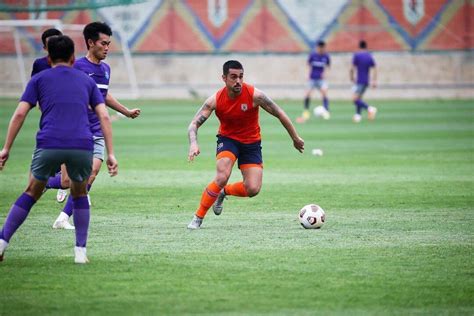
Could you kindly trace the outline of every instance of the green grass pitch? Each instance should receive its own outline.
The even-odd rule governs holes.
[[[193,164],[187,162],[187,125],[202,102],[142,100],[123,103],[142,107],[142,116],[135,120],[123,119],[113,123],[115,148],[120,168],[118,177],[109,178],[104,167],[91,192],[92,206],[88,253],[91,264],[79,266],[73,264],[74,232],[54,231],[51,226],[62,206],[55,201],[55,191],[48,191],[32,210],[29,217],[13,238],[0,269],[0,315],[30,314],[117,315],[145,314],[266,315],[312,315],[316,314],[373,315],[387,314],[474,315],[474,101],[386,101],[372,102],[380,109],[376,122],[352,123],[353,106],[348,102],[334,102],[331,121],[313,120],[297,128],[306,142],[306,153],[298,154],[278,120],[261,111],[264,164],[263,188],[259,195],[251,199],[228,198],[222,216],[217,217],[210,211],[201,230],[189,232],[186,228],[197,206],[203,189],[215,174],[214,150],[217,121],[214,115],[199,131],[201,154]],[[0,225],[4,222],[10,206],[25,187],[39,115],[35,108],[30,114],[15,144],[5,170],[0,173]],[[326,210],[327,222],[321,230],[304,230],[297,221],[298,210],[308,203],[317,203]],[[16,105],[15,100],[1,99],[0,104],[0,144],[4,141],[8,123]],[[301,102],[279,101],[281,105],[293,119],[301,112]],[[311,156],[312,148],[323,148],[323,157]],[[240,180],[239,169],[234,169],[231,181]]]

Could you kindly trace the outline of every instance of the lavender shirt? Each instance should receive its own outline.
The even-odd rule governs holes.
[[[316,52],[314,52],[309,55],[308,60],[308,64],[311,66],[310,79],[315,80],[317,80],[322,79],[322,75],[324,71],[325,67],[330,66],[330,58],[328,54],[320,54]]]
[[[363,51],[362,52],[358,52],[353,55],[353,58],[352,63],[357,69],[357,84],[368,85],[369,83],[369,74],[370,68],[375,67],[375,62],[370,52]]]
[[[104,100],[105,101],[108,90],[110,78],[110,66],[103,62],[96,64],[89,61],[86,57],[82,57],[75,62],[73,67],[85,73],[94,80],[102,95]],[[100,122],[95,112],[91,108],[88,113],[91,131],[93,135],[99,137],[104,137],[100,126]]]
[[[34,61],[32,69],[31,76],[32,77],[36,74],[42,71],[47,69],[51,69],[51,67],[48,62],[48,56],[44,56],[46,57],[39,58]]]
[[[67,66],[59,66],[43,71],[32,78],[29,82],[20,100],[29,103],[32,108],[38,103],[41,110],[40,128],[36,136],[36,148],[49,149],[68,149],[93,150],[93,141],[88,118],[89,105],[93,107],[104,102],[103,98],[93,80],[83,73]]]

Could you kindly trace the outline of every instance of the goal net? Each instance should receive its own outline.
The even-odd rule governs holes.
[[[86,55],[87,51],[82,32],[85,25],[75,24],[65,24],[60,20],[0,20],[0,64],[3,74],[0,83],[0,96],[17,97],[21,94],[31,76],[32,65],[35,59],[46,55],[41,39],[42,33],[49,28],[56,28],[73,39],[75,46],[75,53],[76,59]],[[140,96],[131,53],[127,45],[120,35],[120,30],[115,30],[112,25],[113,33],[112,42],[108,56],[105,62],[111,66],[111,76],[110,91],[116,97],[136,99]],[[119,70],[114,73],[114,69]]]

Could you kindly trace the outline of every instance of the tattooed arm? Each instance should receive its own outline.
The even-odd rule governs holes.
[[[291,121],[285,112],[272,100],[261,91],[257,89],[255,89],[253,100],[255,104],[261,107],[266,111],[272,115],[278,118],[287,131],[293,141],[293,144],[296,149],[302,153],[304,149],[304,141],[298,134]]]
[[[200,152],[197,140],[197,131],[200,126],[205,122],[216,108],[216,98],[215,93],[213,96],[209,97],[198,111],[192,120],[188,127],[188,136],[190,147],[189,146],[188,161],[194,161],[194,157],[198,156]]]

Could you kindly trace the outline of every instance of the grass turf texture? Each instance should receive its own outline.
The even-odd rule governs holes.
[[[286,132],[277,120],[261,111],[264,163],[264,181],[261,193],[253,199],[229,198],[220,218],[209,212],[200,231],[186,231],[204,187],[214,177],[216,120],[213,116],[199,131],[201,154],[192,165],[186,161],[188,147],[186,129],[200,102],[179,101],[154,101],[126,102],[142,107],[142,118],[113,122],[116,151],[120,167],[119,176],[110,179],[103,168],[90,194],[93,202],[88,249],[91,264],[79,266],[73,264],[74,232],[52,230],[51,226],[61,207],[55,200],[55,190],[48,191],[32,210],[29,217],[13,238],[0,269],[0,314],[273,314],[301,315],[326,314],[474,314],[473,247],[474,106],[472,101],[380,101],[377,122],[351,123],[353,108],[348,102],[334,102],[331,121],[313,120],[297,128],[306,142],[306,152],[302,155],[295,151]],[[39,114],[35,108],[30,114],[16,142],[5,170],[0,173],[0,224],[4,221],[10,206],[25,187]],[[299,209],[308,203],[319,203],[326,211],[328,223],[320,230],[303,230],[296,219]],[[15,101],[2,99],[0,103],[0,142],[4,140],[9,119],[16,105]],[[279,102],[293,119],[301,112],[300,102]],[[311,156],[311,148],[323,148],[324,157]],[[235,169],[231,181],[240,179],[239,169]]]

